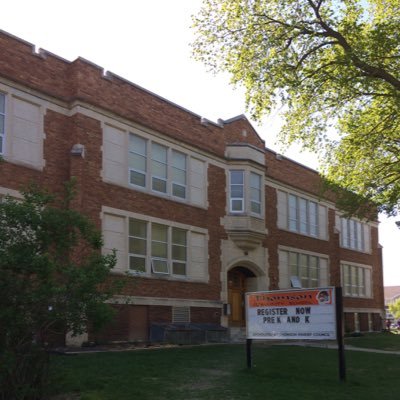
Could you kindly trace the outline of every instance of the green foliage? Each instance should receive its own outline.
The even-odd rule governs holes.
[[[105,285],[106,278],[116,261],[115,254],[101,255],[102,239],[100,233],[86,217],[67,207],[73,195],[73,187],[69,185],[65,199],[60,201],[51,195],[33,187],[23,193],[23,200],[6,197],[0,204],[0,310],[0,398],[9,399],[31,399],[40,398],[40,390],[46,375],[47,359],[45,352],[46,342],[52,334],[70,331],[76,334],[83,332],[89,323],[96,325],[98,321],[105,321],[110,314],[110,307],[104,303],[116,290],[117,286]]]
[[[393,302],[389,304],[389,310],[392,315],[397,319],[400,319],[400,298],[399,298]]]
[[[275,107],[283,107],[285,122],[280,135],[284,144],[299,140],[308,149],[318,152],[323,171],[332,182],[375,203],[381,211],[391,214],[397,213],[400,195],[400,121],[398,117],[400,106],[400,3],[395,0],[204,0],[202,10],[193,20],[197,36],[193,46],[194,56],[210,67],[214,72],[223,71],[230,73],[233,83],[245,86],[247,104],[255,118],[259,119]]]

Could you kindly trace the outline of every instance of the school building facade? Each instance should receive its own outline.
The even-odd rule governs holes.
[[[73,177],[77,183],[78,194],[72,206],[91,218],[103,233],[105,253],[116,248],[118,261],[110,277],[129,274],[128,284],[113,301],[117,312],[115,320],[100,336],[89,333],[85,340],[120,341],[156,341],[168,326],[187,324],[201,330],[207,327],[224,327],[232,338],[242,333],[245,322],[243,296],[246,291],[277,290],[291,287],[291,276],[297,276],[304,287],[343,286],[346,331],[381,331],[384,306],[381,248],[378,239],[378,223],[344,218],[332,198],[320,198],[321,179],[317,172],[269,150],[244,115],[213,122],[166,100],[81,58],[71,62],[43,50],[35,51],[32,45],[5,32],[0,33],[0,154],[4,160],[0,165],[0,195],[18,195],[20,188],[33,180],[54,191],[61,191],[64,182]]]

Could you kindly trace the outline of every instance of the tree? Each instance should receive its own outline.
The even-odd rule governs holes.
[[[397,319],[400,319],[400,297],[393,302],[389,304],[389,310],[392,315]]]
[[[391,215],[396,214],[399,206],[400,194],[400,6],[399,0],[205,0],[198,16],[194,17],[194,26],[197,35],[193,45],[193,55],[215,72],[224,71],[229,73],[233,84],[245,86],[247,105],[255,119],[259,119],[275,107],[282,107],[284,123],[281,133],[283,143],[299,141],[307,148],[318,153],[322,164],[321,169],[329,181],[361,197],[353,196],[346,206],[353,213],[361,212],[359,207],[366,199],[376,204],[379,210]]]
[[[102,245],[101,235],[92,223],[84,216],[68,207],[72,191],[70,185],[65,200],[61,201],[37,188],[31,188],[23,193],[23,199],[15,199],[8,197],[0,199],[0,336],[0,399],[41,399],[46,377],[48,358],[46,351],[46,341],[54,331],[81,333],[86,329],[89,323],[97,326],[106,321],[111,315],[110,306],[104,302],[113,295],[118,286],[105,283],[109,273],[116,261],[115,254],[103,255],[99,252]]]

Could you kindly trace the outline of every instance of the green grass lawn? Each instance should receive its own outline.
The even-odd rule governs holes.
[[[349,345],[357,347],[377,349],[381,350],[394,351],[400,351],[400,333],[398,330],[394,330],[390,332],[378,333],[371,333],[363,335],[359,337],[345,337],[345,345]]]
[[[53,356],[51,367],[51,381],[49,387],[50,399],[117,400],[162,400],[166,399],[181,400],[235,400],[248,399],[255,400],[330,399],[352,400],[357,399],[380,400],[384,398],[398,398],[400,369],[400,356],[350,351],[346,351],[347,381],[343,383],[338,380],[337,351],[319,348],[288,346],[270,346],[259,344],[253,344],[253,367],[250,371],[246,367],[245,345],[220,345],[139,350],[116,353],[81,354],[74,356]]]

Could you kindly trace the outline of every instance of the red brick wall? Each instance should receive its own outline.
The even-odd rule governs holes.
[[[345,333],[353,332],[355,329],[354,313],[344,313],[344,327]]]
[[[191,315],[191,322],[194,323],[209,323],[220,324],[221,313],[221,309],[219,308],[194,307],[191,307],[190,311]]]
[[[361,332],[365,332],[369,331],[368,316],[368,314],[366,313],[359,313],[359,324],[360,330]]]
[[[226,124],[223,131],[225,138],[227,144],[231,144],[242,143],[249,144],[260,149],[264,151],[265,147],[265,142],[258,134],[254,129],[245,116],[239,116]]]
[[[372,320],[373,330],[378,332],[382,330],[383,328],[384,319],[383,321],[382,318],[380,314],[375,314],[377,313],[373,314],[372,315]]]
[[[267,149],[265,153],[266,166],[267,166],[266,176],[280,182],[285,183],[295,188],[298,188],[313,195],[318,196],[321,194],[321,180],[319,175],[316,171],[284,157],[278,159],[276,153]]]
[[[42,184],[56,192],[62,191],[64,182],[72,177],[76,179],[78,194],[73,203],[73,207],[89,216],[100,229],[101,206],[107,206],[163,219],[197,226],[209,230],[209,283],[199,283],[153,278],[129,278],[123,293],[127,295],[187,299],[220,300],[221,286],[221,240],[228,239],[220,220],[226,213],[226,178],[224,169],[217,166],[210,161],[208,165],[208,209],[206,210],[137,191],[102,182],[100,174],[102,167],[102,132],[100,121],[78,113],[70,117],[47,109],[44,121],[45,140],[44,145],[45,168],[43,172],[4,162],[0,164],[0,186],[17,190],[32,181]],[[0,76],[46,95],[53,96],[56,102],[68,107],[77,99],[100,109],[112,116],[119,116],[143,125],[195,147],[223,160],[226,143],[247,143],[260,149],[264,149],[264,142],[245,118],[235,118],[221,127],[210,123],[206,126],[200,123],[200,117],[114,75],[103,76],[102,69],[80,58],[72,63],[48,53],[34,55],[30,44],[0,32]],[[378,246],[377,229],[372,229],[372,256],[340,248],[338,234],[334,232],[335,210],[329,209],[329,242],[277,229],[276,189],[266,186],[266,227],[269,231],[263,245],[268,248],[270,289],[277,289],[279,285],[278,260],[278,244],[327,254],[330,260],[331,285],[340,285],[340,260],[350,261],[373,266],[373,299],[344,298],[344,307],[383,308],[383,290],[381,250]],[[278,160],[274,152],[267,150],[265,156],[267,177],[319,197],[321,191],[321,181],[317,172],[285,158]],[[148,307],[148,321],[171,321],[171,307]],[[125,309],[120,308],[118,314],[120,330],[110,331],[109,337],[123,337],[126,333]],[[201,322],[207,319],[216,320],[215,310],[195,308],[192,315]],[[84,144],[86,157],[71,156],[70,151],[75,143]]]
[[[79,58],[72,63],[46,52],[41,55],[33,54],[31,44],[15,38],[0,31],[0,72],[2,76],[69,103],[75,100],[81,100],[114,113],[129,120],[138,122],[150,128],[157,130],[177,139],[214,153],[223,156],[225,147],[224,138],[221,128],[213,124],[204,125],[200,124],[200,116],[190,112],[115,75],[103,76],[103,69],[83,59]]]
[[[124,342],[129,341],[130,315],[130,306],[120,305],[112,305],[115,313],[111,323],[98,332],[94,332],[93,329],[89,330],[89,334],[88,338],[89,342],[103,343],[108,342]]]

